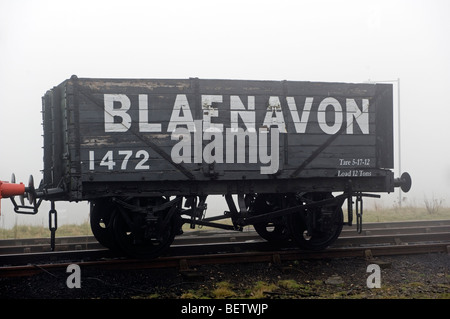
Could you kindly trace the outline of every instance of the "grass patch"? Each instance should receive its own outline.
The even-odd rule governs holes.
[[[193,290],[190,290],[190,291],[183,293],[180,297],[180,299],[197,299],[202,298],[202,295],[199,295],[199,293]],[[149,297],[148,299],[150,299]]]
[[[222,299],[236,297],[236,293],[231,289],[233,289],[233,285],[227,281],[217,282],[217,288],[213,289],[211,293],[213,298],[220,299]]]
[[[374,208],[365,208],[363,216],[363,222],[383,222],[417,220],[443,220],[450,219],[450,207],[441,207],[440,209],[432,211],[429,210],[425,207],[403,206],[404,207],[395,206],[384,208],[379,207],[375,206]]]
[[[250,293],[250,298],[253,299],[258,299],[267,298],[266,294],[271,292],[278,288],[275,284],[271,284],[261,281],[259,281],[255,283],[255,285],[251,288]]]
[[[290,290],[294,290],[299,289],[304,287],[297,283],[297,281],[293,280],[280,280],[279,282],[278,280],[278,285],[282,288]]]
[[[0,229],[0,239],[11,239],[34,238],[50,238],[50,232],[48,228],[42,226],[20,225],[16,225],[10,229]],[[56,237],[77,236],[88,236],[92,235],[89,221],[83,223],[78,225],[72,224],[58,226],[56,233]]]

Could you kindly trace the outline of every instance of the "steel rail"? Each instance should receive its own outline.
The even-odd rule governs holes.
[[[335,245],[345,245],[349,240],[354,241],[359,241],[361,245],[368,237],[370,243],[374,243],[408,241],[406,234],[414,234],[418,236],[427,236],[424,234],[439,233],[450,232],[450,220],[437,220],[435,221],[421,221],[374,223],[369,223],[365,224],[362,234],[357,234],[356,230],[352,228],[344,228]],[[251,230],[247,230],[242,232],[232,231],[204,230],[197,231],[188,231],[184,234],[176,238],[173,245],[189,245],[215,243],[259,241],[263,241],[255,231]],[[45,252],[50,250],[49,242],[51,238],[31,238],[27,239],[8,239],[0,240],[0,255],[9,254],[30,253]],[[104,248],[96,240],[93,236],[76,236],[72,237],[56,237],[56,251],[82,250],[95,250]],[[397,237],[391,240],[389,236],[398,233]],[[381,236],[377,238],[376,235],[386,235],[386,237]]]
[[[335,243],[328,249],[321,251],[306,251],[298,249],[288,243],[285,247],[272,244],[263,240],[253,232],[249,231],[241,233],[231,232],[214,232],[210,231],[188,232],[188,239],[178,240],[169,249],[168,256],[164,256],[150,260],[139,260],[129,259],[103,248],[86,250],[7,254],[0,255],[0,269],[0,276],[28,275],[55,268],[67,267],[71,262],[88,267],[97,265],[98,267],[143,268],[177,267],[184,268],[203,264],[220,263],[269,262],[300,259],[323,258],[352,257],[363,256],[369,249],[373,256],[383,255],[440,252],[450,253],[450,221],[437,221],[432,223],[428,221],[422,223],[418,222],[398,223],[377,223],[371,224],[367,228],[366,235],[356,235],[354,230],[344,231]],[[61,243],[67,243],[75,239],[69,238],[61,238]]]
[[[196,266],[214,264],[247,263],[269,262],[271,263],[280,264],[285,261],[312,259],[358,257],[363,258],[369,256],[374,257],[378,256],[432,253],[450,253],[450,242],[444,242],[440,243],[416,244],[391,246],[358,247],[344,248],[331,248],[321,251],[308,251],[295,249],[287,250],[253,251],[237,253],[226,253],[160,257],[155,259],[148,260],[130,259],[116,259],[89,261],[80,261],[76,263],[83,268],[93,267],[105,269],[145,269],[168,268],[178,268],[181,270],[186,270]],[[28,265],[3,267],[0,268],[0,277],[27,276],[34,275],[45,271],[50,272],[54,270],[59,270],[66,269],[68,265],[74,263],[66,261],[52,264]]]

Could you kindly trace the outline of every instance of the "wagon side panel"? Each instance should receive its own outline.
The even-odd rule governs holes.
[[[193,78],[184,80],[168,79],[161,80],[93,79],[72,78],[47,93],[43,98],[44,130],[44,182],[55,186],[62,181],[72,200],[84,199],[86,189],[93,193],[111,194],[111,188],[116,193],[160,191],[164,194],[202,192],[225,193],[236,187],[247,188],[251,191],[267,190],[267,182],[272,183],[274,190],[295,191],[299,185],[305,190],[327,184],[331,190],[342,190],[348,179],[364,181],[361,185],[370,185],[370,178],[378,178],[376,185],[384,184],[383,179],[389,175],[393,160],[392,137],[392,85],[277,81],[205,80]]]

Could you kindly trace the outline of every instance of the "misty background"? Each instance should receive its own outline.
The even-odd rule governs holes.
[[[423,206],[425,198],[441,200],[447,207],[450,203],[450,148],[447,140],[450,136],[450,40],[450,0],[379,0],[375,1],[355,0],[320,0],[274,1],[256,0],[199,1],[79,0],[75,1],[13,0],[0,0],[0,180],[10,181],[11,173],[15,173],[17,181],[27,183],[31,173],[37,186],[42,177],[42,131],[41,98],[45,92],[75,74],[79,77],[110,78],[189,78],[347,82],[391,81],[394,85],[395,175],[399,177],[398,144],[398,104],[400,100],[401,156],[401,169],[412,174],[413,186],[409,193],[384,195],[378,204],[386,206],[398,204],[400,197],[403,205]],[[2,201],[1,227],[11,227],[14,223],[48,225],[48,206],[45,202],[36,216],[15,215],[9,199]],[[88,203],[69,204],[57,202],[58,224],[87,221],[89,209]],[[221,205],[211,205],[207,213],[220,213]]]

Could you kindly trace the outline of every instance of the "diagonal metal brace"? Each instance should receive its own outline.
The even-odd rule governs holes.
[[[243,226],[257,223],[270,220],[297,212],[300,210],[303,210],[315,207],[330,206],[336,206],[339,205],[340,207],[348,196],[347,194],[343,194],[337,196],[333,198],[323,200],[311,203],[294,206],[275,211],[270,213],[244,218],[240,224]]]

